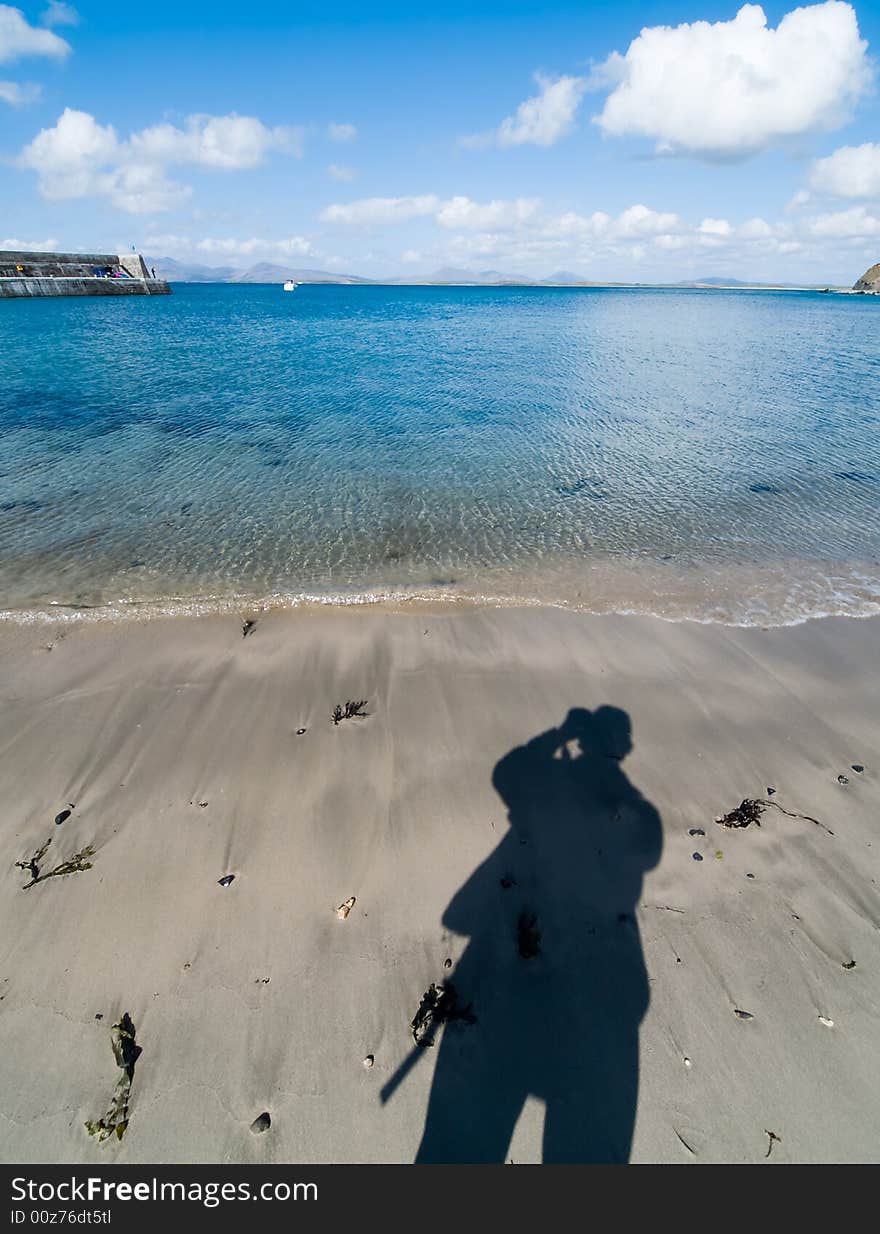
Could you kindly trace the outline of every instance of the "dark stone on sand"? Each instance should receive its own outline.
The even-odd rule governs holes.
[[[839,784],[844,785],[848,784],[849,780],[847,776],[840,774],[837,778]]]
[[[776,792],[776,787],[768,786],[766,791],[768,796],[773,796]]]
[[[705,831],[701,828],[691,828],[688,834],[693,837],[694,836],[705,836]]]
[[[302,735],[306,733],[306,728],[299,728],[297,731],[297,735]]]
[[[692,859],[699,862],[703,861],[703,856],[697,852],[692,853]]]
[[[71,816],[72,808],[68,808],[58,813],[55,817],[54,822],[56,826],[60,825],[66,821]]]
[[[245,638],[252,632],[256,624],[256,620],[246,619],[242,621],[242,636]]]
[[[228,886],[233,882],[235,878],[235,874],[229,874],[224,876],[218,880],[219,885],[224,888]]]
[[[522,912],[519,917],[517,935],[519,955],[525,959],[535,958],[540,954],[541,932],[538,928],[537,916],[527,912]]]
[[[264,1111],[251,1123],[250,1128],[251,1132],[255,1134],[259,1134],[263,1133],[269,1129],[271,1125],[271,1117],[269,1113]]]
[[[860,764],[852,764],[851,766],[852,770],[859,774],[864,773],[864,766]]]
[[[448,957],[444,960],[444,969],[448,969],[452,967],[452,959]]]
[[[756,876],[752,873],[747,873],[746,876],[747,879],[754,880]]]
[[[842,963],[842,968],[849,971],[856,967],[856,963],[853,959],[852,961]]]
[[[753,1014],[746,1011],[738,1008],[734,1008],[734,1012],[737,1017],[743,1020],[750,1020],[754,1018]]]

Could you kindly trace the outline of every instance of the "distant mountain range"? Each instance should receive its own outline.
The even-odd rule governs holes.
[[[169,257],[149,257],[144,258],[148,267],[155,268],[158,277],[170,282],[217,283],[282,283],[291,278],[297,282],[347,284],[368,283],[374,281],[351,275],[265,263],[260,263],[246,270],[227,266],[215,267],[191,263],[183,263]]]
[[[214,267],[178,261],[172,258],[146,256],[147,267],[154,267],[158,277],[174,282],[267,284],[282,283],[290,278],[299,283],[350,285],[421,285],[629,287],[653,285],[592,280],[571,271],[561,270],[543,279],[491,270],[477,272],[455,267],[444,267],[426,275],[401,276],[385,279],[371,279],[348,273],[339,273],[261,262],[245,270],[227,266]],[[750,282],[732,278],[710,276],[705,278],[655,285],[683,288],[728,288],[769,287],[792,288],[800,285],[793,284]]]

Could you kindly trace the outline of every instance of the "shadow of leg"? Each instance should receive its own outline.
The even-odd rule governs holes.
[[[571,1077],[571,1085],[565,1093],[547,1100],[544,1130],[543,1163],[625,1163],[629,1160],[638,1092],[638,1032],[628,1031],[622,1024],[617,1035],[606,1034],[606,1049],[598,1048],[601,1043],[585,1041],[583,1046],[596,1049],[588,1064]]]
[[[447,1031],[441,1044],[433,1081],[423,1137],[415,1163],[504,1163],[515,1125],[525,1100],[525,1094],[517,1083],[515,1074],[508,1074],[485,1054],[485,1041],[470,1031],[458,1033]]]

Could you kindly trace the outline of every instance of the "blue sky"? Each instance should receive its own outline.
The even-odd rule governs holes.
[[[377,275],[424,273],[445,265],[545,275],[562,268],[596,279],[651,280],[717,274],[768,280],[849,283],[880,255],[880,105],[874,56],[880,44],[880,3],[741,6],[706,2],[592,4],[444,3],[441,13],[415,13],[411,4],[223,3],[129,4],[40,2],[0,8],[0,244],[106,249],[124,246],[189,262],[246,266],[260,260]]]

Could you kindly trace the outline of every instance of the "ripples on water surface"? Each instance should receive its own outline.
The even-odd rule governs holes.
[[[3,374],[0,402],[0,605],[7,610],[40,610],[52,605],[158,604],[162,608],[278,600],[425,596],[549,602],[589,609],[772,624],[827,612],[867,613],[880,610],[880,358],[880,302],[872,298],[798,293],[635,290],[301,287],[291,296],[279,286],[177,286],[172,297],[0,301]]]

